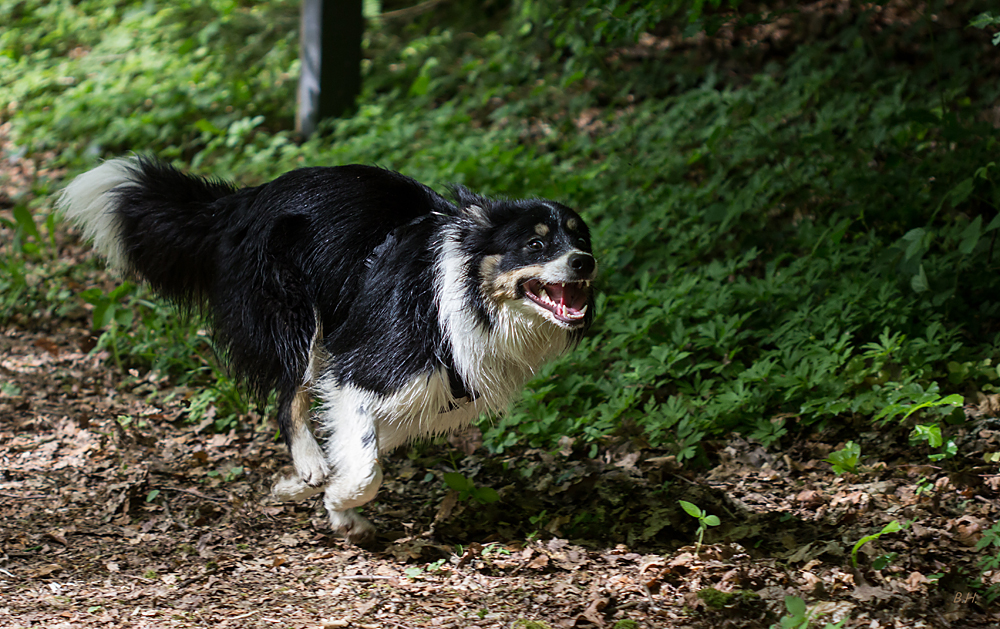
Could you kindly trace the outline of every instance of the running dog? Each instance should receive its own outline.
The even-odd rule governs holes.
[[[224,181],[193,176],[147,156],[109,160],[71,181],[57,205],[119,272],[144,282],[160,295],[182,306],[200,308],[211,320],[216,348],[235,376],[256,397],[277,391],[279,428],[291,453],[296,475],[278,481],[272,493],[283,500],[298,500],[322,492],[333,528],[355,543],[372,537],[375,528],[354,509],[373,499],[383,478],[378,456],[411,440],[461,428],[483,413],[502,413],[541,365],[577,343],[591,323],[595,311],[591,285],[597,270],[587,226],[575,211],[554,201],[490,199],[455,186],[451,201],[412,179],[382,168],[358,165],[296,169],[258,187],[241,188]],[[315,423],[311,411],[314,396],[320,403]]]

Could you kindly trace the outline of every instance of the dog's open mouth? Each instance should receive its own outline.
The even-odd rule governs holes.
[[[523,284],[525,295],[533,302],[553,315],[556,320],[565,324],[574,325],[582,324],[586,314],[589,297],[589,282],[545,283],[537,279],[530,279]]]

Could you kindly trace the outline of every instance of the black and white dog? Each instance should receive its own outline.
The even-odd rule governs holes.
[[[454,204],[418,182],[394,172],[364,165],[298,169],[258,187],[240,189],[229,183],[192,176],[154,159],[142,157],[108,161],[72,181],[58,201],[59,209],[90,238],[112,267],[143,281],[161,295],[181,305],[201,305],[212,321],[216,344],[237,377],[258,397],[277,390],[279,422],[297,473],[276,483],[273,494],[283,499],[301,499],[323,491],[332,526],[355,542],[371,536],[375,529],[353,509],[373,499],[383,479],[377,456],[414,438],[460,428],[482,413],[501,413],[540,366],[575,343],[588,327],[595,313],[590,286],[596,272],[588,228],[576,212],[553,201],[488,199],[456,186]],[[322,403],[315,435],[310,413],[313,395]]]

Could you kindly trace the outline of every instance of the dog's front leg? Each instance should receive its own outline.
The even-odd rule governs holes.
[[[333,471],[326,488],[324,502],[333,528],[342,534],[353,543],[360,543],[371,539],[375,532],[374,526],[353,509],[371,501],[375,496],[382,482],[382,471],[378,461],[378,442],[375,418],[371,411],[371,396],[357,389],[346,387],[339,396],[336,403],[326,410],[325,424],[330,433],[326,446],[328,462]]]

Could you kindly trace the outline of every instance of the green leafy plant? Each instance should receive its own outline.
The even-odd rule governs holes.
[[[481,554],[484,557],[509,556],[512,552],[503,545],[499,543],[491,543],[484,546]]]
[[[409,566],[404,569],[404,574],[413,581],[421,577],[424,573],[424,568],[417,566]]]
[[[813,618],[813,614],[808,608],[804,600],[798,597],[792,596],[785,596],[785,606],[787,611],[787,615],[781,618],[779,624],[771,627],[779,627],[782,629],[809,629],[812,623]],[[843,626],[847,619],[846,618],[836,623],[827,623],[823,629],[839,629]]]
[[[44,243],[31,212],[25,204],[17,204],[11,210],[14,220],[13,222],[5,218],[0,223],[4,226],[13,230],[12,249],[16,252],[32,255],[39,253],[39,245]]]
[[[894,562],[898,559],[899,553],[891,552],[877,556],[872,562],[872,568],[876,570],[882,570]]]
[[[429,572],[440,572],[447,562],[446,558],[442,558],[428,564],[427,569]]]
[[[98,342],[93,351],[98,351],[104,348],[110,348],[116,366],[121,373],[125,372],[119,350],[118,336],[120,327],[127,329],[131,326],[135,314],[131,309],[119,307],[121,303],[136,287],[126,281],[107,294],[97,288],[92,288],[81,292],[79,296],[82,300],[93,305],[92,330],[103,330]]]
[[[895,401],[885,407],[875,415],[874,420],[881,420],[885,423],[898,417],[903,422],[915,413],[931,409],[941,409],[945,407],[952,407],[961,406],[964,402],[963,396],[956,394],[941,396],[936,385],[931,387],[925,392],[921,391],[920,397],[909,402]]]
[[[1000,569],[1000,523],[996,523],[983,532],[983,537],[977,542],[976,550],[982,552],[983,556],[978,560],[977,564],[981,573],[994,572]],[[994,583],[985,587],[980,584],[981,588],[985,589],[985,596],[988,603],[992,604],[1000,598],[1000,585]]]
[[[933,461],[938,461],[944,458],[954,457],[957,452],[957,446],[953,440],[949,440],[945,441],[942,436],[941,424],[917,424],[914,428],[910,438],[912,443],[926,442],[930,447],[943,449],[938,453],[928,455],[928,458]]]
[[[481,504],[487,504],[495,502],[499,500],[499,494],[493,489],[489,487],[477,487],[473,481],[467,477],[457,472],[449,472],[444,474],[443,479],[446,485],[459,493],[459,500],[465,500],[472,498]]]
[[[698,537],[696,544],[696,552],[698,552],[702,543],[704,534],[708,527],[717,526],[722,522],[717,516],[709,514],[692,503],[679,499],[679,503],[684,511],[692,517],[698,520],[698,527],[697,531]]]
[[[861,453],[860,446],[852,441],[848,441],[845,445],[843,449],[832,452],[825,461],[831,464],[833,471],[839,475],[846,473],[857,473],[857,467]]]
[[[861,547],[870,542],[878,539],[883,535],[897,532],[909,526],[909,522],[902,524],[895,520],[885,525],[878,533],[865,536],[856,542],[852,548],[851,553],[851,557],[852,567],[858,568],[857,556]],[[880,556],[877,560],[880,567],[875,569],[880,569],[889,563],[893,558],[892,554]]]
[[[949,412],[964,405],[964,398],[958,394],[942,396],[938,393],[937,383],[933,383],[926,392],[917,387],[920,396],[908,403],[894,401],[899,398],[893,394],[893,402],[886,406],[873,419],[887,422],[902,415],[900,421],[904,421],[912,415],[918,412],[932,410]],[[915,424],[910,439],[912,443],[925,442],[931,447],[942,451],[927,456],[935,461],[954,456],[957,452],[957,447],[953,440],[944,440],[940,423]],[[901,388],[899,393],[905,395]]]
[[[10,231],[10,238],[5,233],[0,239],[0,322],[6,320],[14,311],[25,308],[25,299],[38,285],[38,277],[33,277],[32,270],[34,265],[56,255],[54,236],[55,215],[49,212],[44,221],[49,239],[44,238],[39,229],[36,215],[26,202],[16,202],[10,210],[11,218],[0,216],[0,233]]]
[[[928,493],[934,490],[934,483],[930,480],[924,476],[917,479],[915,495],[919,496],[924,493]]]
[[[982,29],[1000,27],[1000,16],[991,12],[983,12],[970,22],[969,26]],[[994,46],[1000,46],[1000,32],[996,32],[991,39]]]
[[[210,477],[221,479],[223,482],[228,483],[232,482],[240,477],[244,472],[244,468],[241,466],[234,466],[223,473],[217,470],[209,470],[206,474]]]
[[[407,28],[372,20],[365,29],[365,85],[356,116],[327,122],[321,135],[302,142],[293,129],[299,3],[219,0],[163,6],[124,0],[109,11],[104,0],[0,0],[0,14],[1,122],[9,124],[11,144],[32,154],[53,150],[72,175],[102,158],[130,151],[155,153],[194,171],[254,184],[297,166],[340,163],[379,163],[441,188],[452,182],[490,193],[556,198],[580,209],[592,228],[601,269],[595,326],[574,351],[543,369],[510,414],[483,421],[484,443],[493,453],[520,446],[552,449],[567,435],[593,456],[607,439],[638,438],[688,464],[706,463],[704,440],[737,431],[771,447],[791,432],[846,419],[889,421],[917,413],[920,443],[939,443],[933,424],[960,420],[955,393],[998,390],[998,347],[989,324],[1000,313],[999,196],[996,129],[982,116],[998,99],[996,83],[984,79],[983,37],[968,29],[940,29],[944,22],[996,29],[996,11],[945,5],[948,19],[873,25],[874,13],[852,2],[832,33],[770,56],[764,72],[750,46],[736,70],[669,45],[671,26],[689,35],[713,33],[724,20],[738,26],[797,14],[752,15],[727,1],[632,0],[611,5],[595,0],[514,2],[509,11],[476,12],[465,21],[425,15]],[[133,328],[108,321],[101,341],[119,367],[161,373],[173,383],[213,391],[196,401],[228,430],[247,404],[211,358],[210,344],[196,316],[185,322],[139,289],[107,309],[133,312]],[[12,238],[0,238],[0,320],[29,321],[72,307],[71,285],[93,286],[96,265],[59,266],[48,259],[42,220],[51,194],[39,183],[33,200],[15,199],[0,221]],[[923,53],[914,63],[888,64],[900,41],[921,42]],[[959,454],[944,435],[933,457]]]

